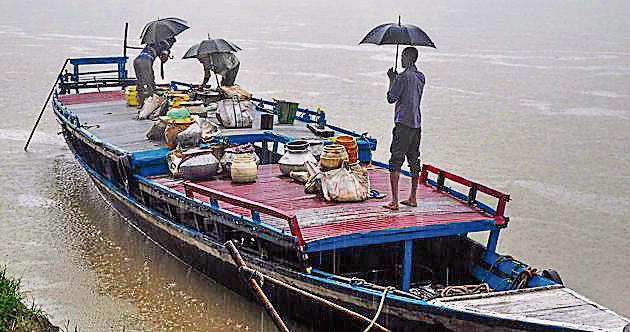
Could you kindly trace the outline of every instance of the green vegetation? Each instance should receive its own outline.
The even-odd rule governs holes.
[[[20,291],[20,280],[10,277],[6,275],[6,268],[2,268],[0,272],[0,332],[20,332],[33,331],[38,332],[59,331],[59,329],[52,325],[48,320],[45,313],[33,303],[30,307],[24,304],[25,299],[23,295]]]

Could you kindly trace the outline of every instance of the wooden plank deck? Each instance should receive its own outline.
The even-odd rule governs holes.
[[[514,316],[519,318],[543,320],[568,324],[588,330],[622,330],[630,321],[622,317],[610,310],[584,297],[565,287],[550,287],[552,288],[532,289],[495,293],[489,296],[466,296],[436,299],[432,303],[444,306],[494,314]]]
[[[388,195],[385,199],[370,199],[364,202],[342,203],[328,202],[313,195],[306,195],[302,184],[297,183],[286,177],[282,177],[278,165],[261,165],[258,170],[258,181],[250,184],[236,184],[228,180],[211,180],[194,182],[208,188],[237,196],[296,214],[304,239],[307,243],[325,239],[360,233],[376,232],[395,229],[399,232],[425,226],[451,225],[457,223],[492,220],[493,217],[488,215],[428,186],[419,185],[418,200],[418,207],[401,206],[400,211],[390,211],[381,206],[387,202],[390,195],[388,170],[372,167],[369,172],[371,188]],[[149,178],[160,184],[184,193],[183,182],[168,176],[159,176]],[[281,230],[289,231],[288,226],[284,220],[262,215],[262,221]],[[250,215],[250,211],[222,202],[221,207],[246,216]],[[411,183],[408,178],[403,177],[400,182],[401,195],[407,194]],[[207,197],[195,193],[195,198],[204,201],[208,201]]]
[[[99,126],[87,129],[96,137],[128,152],[133,152],[160,148],[165,146],[149,140],[144,136],[153,123],[148,120],[140,120],[136,118],[138,110],[134,107],[127,106],[122,91],[105,91],[63,95],[59,96],[61,102],[79,117],[80,122],[85,126]],[[303,122],[296,121],[295,125],[284,125],[274,124],[274,133],[295,138],[309,138],[314,136]],[[260,129],[260,112],[256,112],[252,128],[227,129],[221,128],[222,134],[226,136],[239,135],[261,134],[264,132]]]

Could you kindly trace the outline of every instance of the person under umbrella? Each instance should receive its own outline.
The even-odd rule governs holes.
[[[198,44],[194,45],[188,50],[184,56],[185,59],[195,57],[203,65],[204,73],[204,78],[201,87],[205,87],[214,71],[218,86],[233,86],[240,67],[240,62],[234,53],[242,49],[238,46],[226,40],[220,38],[212,39],[210,37]],[[222,80],[220,84],[216,75],[222,75]]]
[[[158,56],[162,65],[167,62],[170,56],[170,50],[176,40],[174,37],[168,39],[154,44],[147,44],[137,57],[133,60],[133,65],[137,81],[137,94],[138,108],[142,108],[145,99],[153,94],[155,87],[155,77],[153,67],[154,61]]]
[[[398,59],[398,45],[406,45],[425,46],[435,48],[435,44],[423,30],[413,25],[403,25],[399,16],[398,23],[390,23],[382,24],[374,28],[361,40],[360,44],[367,43],[382,45],[396,45],[396,56],[394,68],[390,68],[387,73],[389,80],[389,88],[387,94],[388,103],[395,104],[393,137],[390,148],[391,156],[389,161],[390,175],[390,184],[392,193],[391,202],[383,207],[393,210],[399,210],[398,187],[401,168],[406,158],[411,172],[411,190],[408,198],[399,204],[415,207],[417,203],[416,195],[421,168],[420,157],[421,125],[421,110],[420,105],[426,80],[424,74],[418,70],[415,64],[419,54],[415,47],[408,47],[403,50],[401,62],[404,69],[399,75],[396,70]]]
[[[153,69],[153,63],[158,56],[161,62],[161,77],[164,78],[164,70],[163,66],[168,60],[170,56],[170,50],[176,41],[175,36],[189,28],[185,20],[177,18],[164,18],[149,22],[144,27],[141,33],[141,44],[147,44],[144,48],[134,60],[133,65],[137,80],[137,97],[139,108],[143,106],[144,101],[147,97],[152,95],[155,89],[155,77]]]
[[[392,193],[391,202],[383,207],[393,210],[399,210],[398,193],[398,185],[400,174],[400,170],[406,158],[412,175],[411,180],[411,188],[408,199],[399,203],[405,205],[415,207],[417,203],[416,195],[421,168],[420,157],[421,125],[421,109],[420,105],[426,80],[424,74],[418,70],[415,64],[418,57],[418,50],[413,47],[408,47],[403,50],[401,60],[404,71],[399,74],[392,68],[388,70],[387,75],[389,79],[389,88],[387,94],[387,102],[395,105],[394,125],[392,142],[390,148],[391,156],[389,161],[390,173],[390,182]]]

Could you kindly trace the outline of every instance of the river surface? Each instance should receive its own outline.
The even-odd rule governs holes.
[[[187,47],[209,35],[232,40],[243,48],[238,83],[260,96],[293,99],[308,107],[322,106],[335,124],[369,133],[380,140],[376,158],[387,161],[392,123],[392,107],[385,102],[386,71],[393,63],[395,48],[356,44],[369,29],[403,15],[403,21],[424,27],[439,49],[422,49],[418,66],[428,79],[423,102],[423,160],[510,193],[513,199],[506,212],[513,218],[499,241],[500,250],[540,268],[558,269],[567,286],[625,315],[630,315],[630,48],[630,2],[626,1],[403,1],[186,1],[3,1],[0,5],[0,115],[0,264],[7,264],[10,272],[23,278],[24,287],[58,325],[78,325],[82,331],[164,331],[274,330],[261,309],[178,262],[132,228],[107,207],[63,142],[51,112],[46,113],[27,154],[21,147],[65,57],[120,55],[124,22],[130,22],[130,39],[135,42],[144,22],[159,17],[177,16],[187,19],[193,28],[183,33],[174,48],[175,59],[166,64],[166,80],[201,81],[201,66],[196,60],[180,60]],[[308,329],[291,322],[293,329]]]

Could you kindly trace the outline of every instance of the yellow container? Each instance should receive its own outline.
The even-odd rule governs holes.
[[[134,107],[139,105],[137,99],[137,87],[136,85],[132,85],[125,88],[125,93],[127,100],[127,105],[130,106],[134,106]]]

